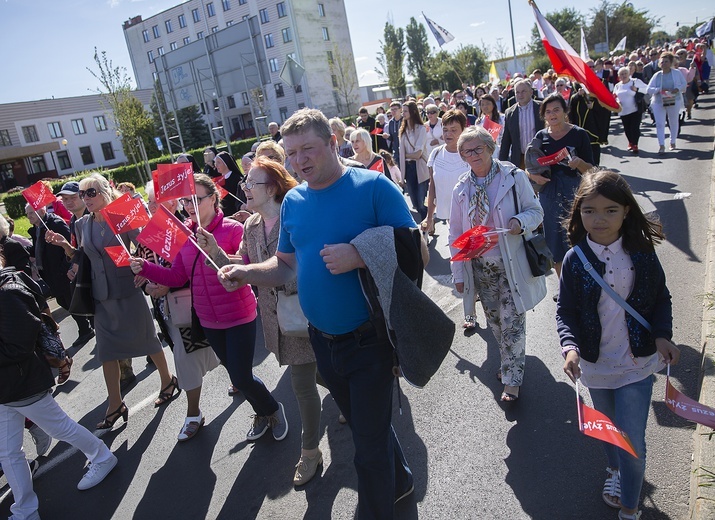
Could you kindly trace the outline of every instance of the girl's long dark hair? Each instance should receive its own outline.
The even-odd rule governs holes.
[[[630,187],[624,178],[616,172],[609,170],[593,170],[583,176],[575,197],[569,216],[563,221],[571,246],[576,245],[586,237],[587,233],[583,225],[580,212],[583,201],[597,195],[601,195],[610,200],[629,208],[627,215],[621,228],[624,249],[629,253],[654,251],[654,246],[660,243],[665,237],[660,223],[646,217],[635,199]]]
[[[417,105],[414,101],[407,101],[402,105],[407,107],[410,115],[409,121],[408,123],[407,118],[403,118],[401,124],[399,131],[400,138],[407,129],[411,130],[418,126],[422,126],[424,123],[420,115]]]

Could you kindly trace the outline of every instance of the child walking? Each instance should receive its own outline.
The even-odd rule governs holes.
[[[603,500],[610,506],[619,510],[619,520],[637,520],[641,514],[638,508],[645,469],[645,430],[650,406],[654,374],[667,363],[677,364],[680,352],[672,343],[672,316],[671,297],[666,285],[665,275],[653,247],[664,239],[660,224],[646,219],[625,180],[613,171],[599,171],[584,176],[578,189],[571,212],[565,223],[571,245],[580,247],[595,271],[652,326],[651,333],[605,292],[588,271],[573,248],[565,255],[560,280],[560,291],[557,306],[557,323],[566,374],[574,381],[580,377],[582,385],[588,387],[594,407],[607,416],[628,435],[638,456],[634,457],[611,444],[603,443],[608,461],[607,476],[602,493]]]

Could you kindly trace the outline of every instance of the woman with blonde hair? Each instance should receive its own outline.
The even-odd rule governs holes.
[[[343,121],[338,118],[331,118],[329,122],[331,129],[336,136],[338,147],[338,154],[344,158],[351,158],[355,153],[353,149],[348,135],[346,135],[346,127]]]

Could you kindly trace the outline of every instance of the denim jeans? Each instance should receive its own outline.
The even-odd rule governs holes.
[[[358,337],[335,341],[326,338],[310,326],[310,337],[315,353],[318,370],[351,428],[355,449],[354,462],[358,478],[358,519],[392,519],[394,515],[394,500],[408,490],[411,483],[411,473],[391,424],[394,377],[392,373],[393,363],[393,350],[386,337],[373,330]]]
[[[217,356],[225,366],[229,374],[232,384],[241,391],[258,416],[269,416],[278,410],[278,403],[272,396],[262,381],[252,373],[256,333],[256,319],[251,322],[226,329],[213,329],[204,327],[206,337]]]
[[[632,443],[638,458],[634,457],[623,450],[609,443],[602,443],[606,453],[609,467],[619,469],[621,481],[621,503],[624,507],[633,509],[638,507],[645,470],[646,458],[645,432],[651,400],[654,377],[651,375],[640,381],[615,389],[589,389],[595,409],[603,413],[611,419],[617,427],[625,431]]]
[[[428,190],[429,181],[425,181],[421,183],[418,181],[416,161],[405,161],[405,169],[404,176],[407,186],[407,190],[413,207],[420,215],[423,220],[427,215],[427,209],[424,203]]]

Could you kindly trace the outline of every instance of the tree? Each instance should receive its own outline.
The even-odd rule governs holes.
[[[427,94],[431,91],[432,83],[427,68],[431,54],[431,50],[429,46],[427,33],[424,25],[420,23],[412,16],[405,30],[406,36],[406,43],[408,51],[407,62],[408,72],[414,76],[414,86],[419,92]]]
[[[608,43],[611,48],[626,35],[627,37],[627,49],[634,49],[649,42],[652,30],[659,23],[658,19],[649,16],[647,10],[636,10],[632,4],[626,1],[619,5],[610,3],[604,0],[600,7],[592,9],[593,19],[587,34],[587,41],[590,48],[595,48],[596,43],[606,42],[606,13],[608,17]]]
[[[574,49],[580,48],[580,28],[585,25],[585,19],[583,15],[573,7],[567,7],[557,11],[544,15],[549,22]],[[530,50],[536,57],[546,55],[543,44],[537,27],[535,23],[532,29],[532,39],[530,45]]]
[[[650,37],[649,44],[661,44],[672,41],[676,38],[666,32],[666,31],[660,30],[652,33]]]
[[[683,39],[697,36],[695,32],[697,25],[692,26],[682,25],[677,30],[675,36],[667,41],[672,41],[672,39]]]
[[[354,59],[352,54],[344,54],[336,44],[333,44],[333,48],[329,57],[329,66],[335,91],[338,112],[343,116],[351,116],[355,114],[353,110],[357,96],[357,90],[356,75],[354,71]]]
[[[405,97],[406,93],[406,84],[404,71],[405,51],[405,45],[404,32],[402,28],[396,28],[390,22],[386,22],[384,30],[384,42],[380,41],[381,50],[376,57],[381,68],[375,68],[375,70],[382,78],[387,80],[388,85],[393,94],[397,97]]]
[[[474,45],[467,45],[465,46],[460,46],[454,53],[452,57],[452,62],[456,73],[461,80],[460,83],[465,82],[471,84],[478,84],[484,81],[485,77],[488,73],[488,64],[487,66],[488,57],[486,51]]]

